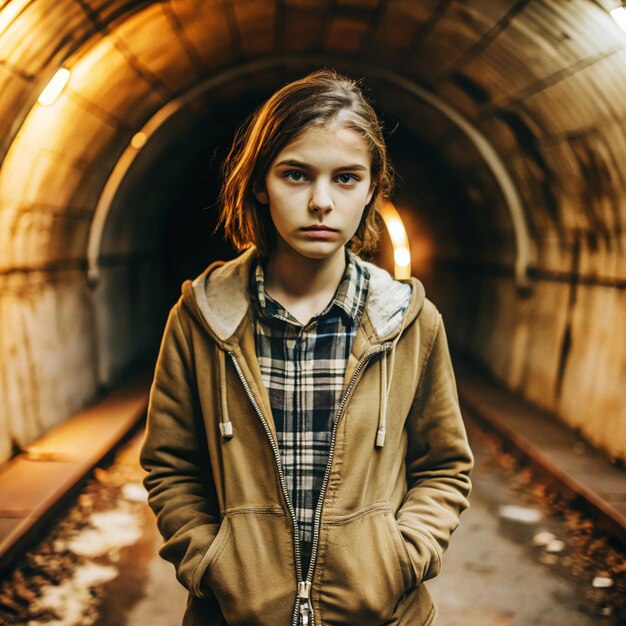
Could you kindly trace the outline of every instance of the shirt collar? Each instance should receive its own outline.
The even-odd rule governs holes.
[[[346,248],[346,268],[333,298],[327,307],[314,317],[320,317],[330,312],[336,306],[354,321],[358,322],[363,314],[367,297],[369,280],[369,273],[356,255]],[[264,285],[264,271],[261,263],[257,261],[255,270],[251,275],[253,279],[250,291],[258,311],[265,317],[276,317],[299,323],[277,302],[266,293]]]

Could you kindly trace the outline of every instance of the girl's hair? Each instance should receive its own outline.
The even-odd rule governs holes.
[[[254,193],[264,182],[265,176],[272,162],[283,148],[305,130],[314,126],[323,126],[339,117],[342,125],[359,133],[367,142],[371,157],[371,179],[376,185],[372,198],[365,208],[362,219],[350,245],[355,252],[370,252],[375,249],[379,235],[376,207],[381,197],[387,197],[391,192],[393,184],[393,170],[388,160],[382,125],[376,114],[361,92],[357,82],[327,68],[312,73],[283,87],[267,100],[237,131],[232,147],[223,165],[223,182],[219,198],[221,213],[218,225],[224,228],[226,238],[239,250],[255,245],[260,257],[269,257],[274,244],[275,231],[268,208],[257,201]]]

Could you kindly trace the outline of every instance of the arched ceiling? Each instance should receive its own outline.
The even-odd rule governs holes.
[[[332,2],[305,0],[170,0],[166,2],[103,2],[88,0],[11,0],[0,9],[0,157],[0,266],[6,272],[14,268],[45,267],[73,259],[83,263],[90,222],[106,181],[134,135],[160,109],[211,77],[233,73],[233,80],[224,80],[213,90],[217,110],[227,110],[234,96],[271,89],[296,72],[330,62],[371,76],[377,102],[437,148],[472,184],[478,205],[486,194],[479,187],[492,185],[492,177],[466,139],[439,114],[416,106],[396,83],[379,78],[387,72],[432,93],[476,127],[498,151],[516,183],[526,211],[525,219],[539,248],[539,264],[559,272],[569,267],[564,243],[572,232],[591,232],[596,248],[624,231],[624,176],[620,165],[626,155],[624,116],[626,60],[625,37],[601,4],[587,0],[561,2],[516,0],[480,1],[339,0]],[[72,70],[69,85],[54,105],[47,107],[35,103],[39,93],[61,65]],[[255,59],[275,59],[263,70],[237,75],[237,68]],[[616,268],[598,266],[597,270],[608,275]]]

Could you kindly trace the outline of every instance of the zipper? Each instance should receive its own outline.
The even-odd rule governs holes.
[[[297,613],[300,619],[299,624],[302,626],[312,626],[313,612],[310,600],[311,583],[308,581],[303,581],[298,583],[298,594]],[[310,616],[311,621],[308,620]]]
[[[319,541],[321,517],[325,495],[328,486],[334,454],[338,426],[347,402],[359,377],[361,372],[371,357],[390,348],[394,342],[387,342],[367,352],[361,359],[356,368],[341,400],[339,408],[334,420],[327,464],[314,516],[313,538],[310,561],[306,579],[302,580],[302,567],[299,532],[295,510],[291,501],[286,484],[279,449],[265,418],[256,402],[238,361],[232,351],[228,352],[248,397],[262,423],[272,449],[283,495],[291,518],[294,537],[294,548],[297,580],[298,584],[297,595],[292,617],[292,626],[314,626],[314,615],[310,595]]]
[[[371,357],[387,350],[393,345],[393,342],[387,342],[371,350],[364,355],[355,370],[341,402],[336,416],[331,434],[331,439],[328,460],[322,484],[314,517],[313,538],[309,568],[306,580],[310,585],[313,577],[319,541],[321,518],[323,508],[323,504],[330,477],[335,448],[337,430],[346,404],[351,394],[361,372]]]

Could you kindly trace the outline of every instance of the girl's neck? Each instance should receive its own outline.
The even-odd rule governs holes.
[[[332,298],[345,272],[345,249],[341,248],[336,254],[324,259],[312,259],[304,257],[287,247],[277,246],[268,260],[266,268],[265,287],[268,294],[283,306],[302,323],[306,323],[313,316],[323,310]]]

